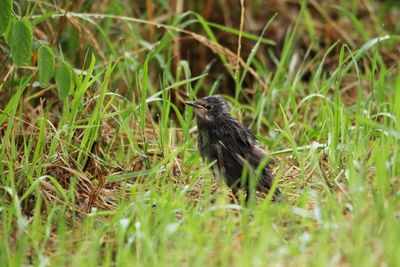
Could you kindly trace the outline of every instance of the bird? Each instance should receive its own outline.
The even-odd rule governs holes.
[[[249,201],[250,194],[254,189],[267,195],[272,186],[274,178],[269,166],[272,160],[257,173],[257,169],[259,165],[267,155],[257,144],[257,139],[251,131],[230,114],[229,102],[225,99],[219,96],[209,96],[193,101],[186,101],[185,104],[194,108],[195,116],[197,123],[198,137],[197,135],[198,148],[201,156],[204,161],[209,162],[215,161],[212,168],[213,175],[217,178],[222,177],[231,189],[234,196],[237,197],[239,188],[246,190],[246,202]],[[281,200],[281,191],[276,187],[272,199],[275,201]]]

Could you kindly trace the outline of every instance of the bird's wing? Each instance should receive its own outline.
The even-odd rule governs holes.
[[[246,128],[239,124],[236,126],[231,128],[225,127],[221,129],[215,129],[220,132],[216,136],[220,137],[216,144],[220,146],[221,153],[225,156],[226,155],[231,155],[237,163],[243,166],[247,163],[251,165],[254,168],[256,168],[261,160],[266,156],[266,153],[260,148],[256,145],[256,140],[253,134]]]
[[[226,174],[226,169],[224,161],[224,156],[223,158],[224,152],[224,150],[226,154],[226,148],[223,143],[219,141],[214,147],[214,149],[216,153],[217,163],[219,167],[219,175],[225,176]]]
[[[224,150],[231,155],[232,155],[236,162],[242,166],[242,167],[247,164],[253,168],[257,168],[259,164],[263,159],[263,158],[267,156],[264,150],[263,150],[257,146],[254,146],[250,148],[248,152],[243,154],[238,151],[230,151],[230,150],[220,139],[219,141],[220,147],[219,151],[222,155],[223,151]],[[266,165],[267,168],[270,164],[274,164],[274,160],[270,159]],[[221,160],[222,165],[223,165],[223,161]]]
[[[260,161],[267,156],[266,152],[264,150],[257,146],[253,146],[253,150],[252,153],[256,159],[258,159]],[[271,157],[270,159],[269,157],[268,162],[266,166],[267,166],[275,164],[275,162]]]
[[[222,156],[217,158],[219,159],[221,158],[220,165],[225,166],[224,163],[222,155],[225,155],[225,157],[231,157],[235,162],[237,164],[241,167],[242,167],[247,164],[251,165],[246,156],[246,159],[243,155],[237,151],[231,149],[227,146],[220,140],[218,142],[219,146],[219,150]]]
[[[254,170],[256,169],[264,157],[266,157],[266,153],[260,148],[254,144],[247,144],[243,142],[236,142],[235,145],[226,143],[221,140],[218,141],[219,149],[220,153],[224,156],[225,162],[220,161],[220,168],[229,173],[235,173],[241,175],[242,171],[245,166],[250,166]],[[267,166],[272,162],[270,161],[263,169],[257,185],[258,189],[264,192],[268,192],[272,185],[273,181],[273,176]],[[281,193],[277,189],[274,194],[277,197]]]

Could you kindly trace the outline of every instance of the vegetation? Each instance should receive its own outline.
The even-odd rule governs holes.
[[[109,266],[118,265],[196,266],[335,265],[375,266],[380,265],[397,266],[400,262],[400,145],[400,88],[399,25],[400,5],[398,1],[343,0],[275,1],[254,0],[188,1],[147,0],[143,1],[72,1],[0,0],[0,261],[3,266],[35,265]],[[260,144],[277,160],[273,172],[286,199],[281,204],[270,201],[271,196],[261,197],[247,207],[242,200],[232,204],[229,189],[215,180],[197,152],[195,126],[192,109],[185,109],[183,101],[220,93],[232,102],[232,114],[255,132]]]

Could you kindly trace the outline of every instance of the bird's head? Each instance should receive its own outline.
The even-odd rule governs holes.
[[[230,116],[229,107],[226,100],[220,97],[216,96],[212,96],[208,97],[204,97],[196,101],[188,101],[184,104],[194,107],[194,109],[198,123],[204,123],[217,122],[219,119],[226,118],[226,116]]]

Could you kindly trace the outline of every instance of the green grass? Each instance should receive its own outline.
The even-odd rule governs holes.
[[[133,265],[142,266],[221,266],[310,265],[397,266],[400,262],[400,190],[400,75],[398,52],[396,65],[384,59],[385,51],[399,45],[400,37],[395,31],[379,38],[374,29],[368,28],[355,16],[358,1],[349,1],[348,5],[342,5],[342,18],[348,16],[356,32],[363,37],[361,45],[354,47],[334,42],[326,49],[319,48],[318,53],[299,58],[295,48],[302,33],[309,35],[312,47],[317,42],[316,27],[307,4],[303,6],[301,14],[287,34],[275,68],[269,67],[267,57],[259,51],[261,44],[270,41],[250,35],[254,48],[235,80],[233,96],[224,95],[232,102],[232,113],[250,127],[278,163],[274,170],[280,187],[287,198],[281,203],[273,203],[266,197],[249,206],[231,204],[228,188],[214,179],[198,154],[193,110],[184,108],[181,99],[195,99],[200,92],[219,93],[218,85],[204,82],[210,71],[206,68],[200,76],[192,76],[190,66],[193,62],[182,60],[175,64],[174,40],[177,34],[173,29],[157,31],[154,43],[147,42],[140,23],[117,20],[124,25],[116,30],[110,18],[78,21],[85,27],[90,23],[96,23],[97,37],[107,61],[102,60],[93,45],[84,52],[84,64],[72,66],[78,70],[74,75],[74,89],[65,101],[59,101],[55,88],[40,101],[39,97],[28,98],[41,90],[31,85],[38,78],[30,69],[18,69],[5,81],[16,86],[5,89],[12,93],[0,115],[0,263],[10,266],[30,265],[115,266]],[[195,13],[186,13],[167,21],[168,26],[182,28],[190,24],[204,29],[207,37],[217,41],[211,26],[238,33],[224,26],[209,24]],[[78,62],[79,35],[67,24],[60,34],[62,57],[67,62]],[[267,92],[257,81],[251,94],[243,89],[243,80],[253,76],[248,71],[251,65],[270,88]],[[119,1],[110,1],[107,14],[126,15]],[[333,71],[327,71],[325,65],[328,58],[335,58]],[[32,2],[26,13],[35,13],[37,5]],[[312,74],[307,83],[301,80],[310,69]],[[227,54],[217,54],[223,62],[228,63]],[[227,66],[226,75],[234,75],[231,66]],[[113,33],[121,38],[110,38]]]

